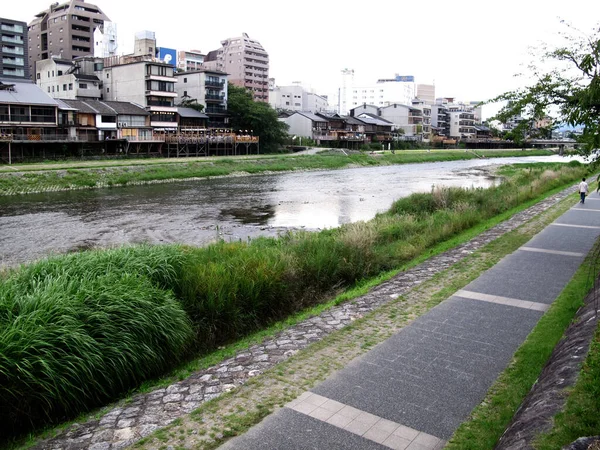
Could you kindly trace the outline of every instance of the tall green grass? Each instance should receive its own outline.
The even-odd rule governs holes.
[[[179,249],[145,247],[85,253],[55,258],[32,265],[8,276],[0,285],[0,436],[70,416],[110,400],[136,386],[146,379],[161,374],[184,357],[192,338],[192,326],[187,316],[171,291],[163,288],[174,280],[174,268],[165,263],[165,253],[182,253]]]
[[[204,248],[172,246],[145,246],[83,252],[44,260],[11,272],[0,284],[0,431],[23,428],[72,416],[104,402],[176,365],[188,352],[199,353],[249,333],[293,313],[318,303],[333,292],[406,263],[440,242],[552,189],[574,182],[586,174],[587,168],[579,164],[569,165],[544,165],[512,170],[510,178],[500,185],[489,189],[434,188],[430,194],[416,194],[396,202],[389,211],[368,222],[358,222],[318,233],[290,233],[277,239],[263,238],[246,243],[217,243]]]

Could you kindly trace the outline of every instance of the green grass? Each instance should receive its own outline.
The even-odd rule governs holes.
[[[219,243],[203,248],[168,246],[148,246],[77,253],[38,262],[9,273],[0,285],[0,354],[11,356],[0,360],[0,410],[6,417],[1,422],[10,429],[18,422],[26,429],[30,417],[35,424],[70,417],[113,398],[178,365],[184,356],[196,355],[240,338],[314,305],[342,290],[397,268],[463,232],[580,178],[588,169],[580,164],[567,165],[544,165],[519,172],[500,186],[489,189],[436,189],[431,194],[417,195],[396,202],[390,211],[369,222],[361,222],[322,232],[289,234],[278,239],[261,238],[247,243]],[[117,352],[125,356],[113,371],[104,367]],[[14,407],[16,396],[31,397],[26,409]],[[91,386],[88,395],[81,395],[73,386],[81,386],[82,380]],[[51,327],[59,316],[68,322],[60,332]],[[66,351],[74,359],[64,366],[59,363]],[[34,369],[23,371],[20,361],[26,359]],[[160,307],[170,308],[162,320],[156,311]],[[123,309],[123,323],[113,316]],[[115,337],[101,334],[104,329],[111,330]],[[193,344],[188,346],[193,333]]]
[[[534,443],[534,448],[541,450],[550,450],[564,447],[582,436],[595,436],[600,434],[600,326],[599,326],[591,343],[588,355],[584,363],[578,380],[574,387],[570,389],[565,409],[554,417],[552,430],[538,437]]]
[[[593,265],[592,258],[588,257],[547,313],[542,317],[534,329],[515,354],[511,363],[494,384],[485,399],[473,412],[470,419],[461,425],[450,440],[446,448],[451,449],[492,449],[512,419],[516,411],[538,377],[555,347],[580,306],[590,287],[589,271]],[[545,448],[560,448],[560,446],[551,445]],[[593,380],[597,383],[598,379]]]
[[[368,154],[351,154],[347,156],[336,152],[330,155],[289,155],[246,158],[209,158],[200,160],[169,162],[169,160],[158,160],[127,162],[106,161],[103,165],[97,162],[86,162],[40,165],[31,165],[25,164],[10,166],[10,170],[0,170],[0,196],[63,189],[74,189],[115,186],[182,179],[224,176],[240,172],[252,174],[299,170],[331,170],[354,166],[388,165],[438,161],[450,161],[478,158],[474,153],[459,151],[437,151],[429,152],[400,151],[395,154],[388,153],[375,157]],[[488,157],[550,155],[554,153],[544,150],[488,153]]]

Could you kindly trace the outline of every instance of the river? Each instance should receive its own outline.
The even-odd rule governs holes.
[[[315,171],[219,178],[163,184],[0,197],[0,266],[10,266],[55,254],[87,248],[111,246],[130,243],[182,243],[201,246],[218,239],[243,240],[258,236],[274,236],[285,231],[301,229],[316,230],[373,218],[376,213],[387,210],[395,200],[415,192],[429,192],[433,185],[470,187],[487,187],[496,182],[489,172],[489,165],[528,162],[567,162],[562,156],[503,158],[345,169],[330,171]]]

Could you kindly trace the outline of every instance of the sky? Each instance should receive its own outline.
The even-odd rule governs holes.
[[[522,85],[525,81],[513,75],[526,71],[526,66],[532,61],[531,50],[544,43],[555,45],[559,43],[558,32],[567,30],[559,21],[564,20],[586,33],[600,22],[600,3],[593,0],[504,0],[500,2],[461,0],[434,0],[424,1],[380,0],[376,2],[339,0],[303,0],[298,2],[267,0],[242,1],[238,0],[219,1],[161,0],[92,0],[118,27],[119,54],[133,51],[134,33],[147,29],[156,33],[157,46],[185,50],[196,49],[206,53],[220,47],[221,40],[245,33],[262,44],[270,58],[270,74],[279,86],[298,81],[331,98],[341,84],[341,69],[354,69],[356,84],[371,84],[382,78],[393,78],[396,74],[414,76],[417,83],[436,84],[436,97],[452,97],[464,101],[484,101]],[[4,1],[0,10],[0,17],[30,22],[35,14],[49,7],[49,0]],[[494,106],[484,107],[483,117],[491,115]]]

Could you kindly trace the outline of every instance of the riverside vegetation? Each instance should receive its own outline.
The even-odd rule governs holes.
[[[368,222],[360,222],[317,233],[295,233],[276,238],[262,238],[246,243],[216,243],[205,248],[174,246],[142,246],[90,251],[50,258],[4,273],[0,285],[0,435],[11,436],[37,426],[64,420],[114,399],[148,379],[163,374],[185,360],[319,302],[328,296],[359,281],[400,266],[435,245],[490,218],[552,190],[571,183],[586,175],[588,167],[574,163],[521,165],[500,171],[508,177],[502,184],[488,189],[435,188],[431,193],[413,195],[395,202],[391,209]]]
[[[453,150],[452,151],[406,151],[373,155],[356,152],[350,152],[347,156],[337,151],[324,151],[316,155],[265,155],[249,158],[209,158],[172,162],[167,159],[118,161],[88,161],[51,163],[42,165],[44,169],[40,171],[40,164],[26,164],[10,166],[11,170],[0,170],[0,196],[38,192],[74,189],[85,189],[182,180],[182,179],[226,176],[238,173],[251,174],[300,170],[337,169],[349,167],[476,159],[481,157],[546,156],[555,154],[547,150],[512,151],[500,150],[478,150],[477,153]]]

